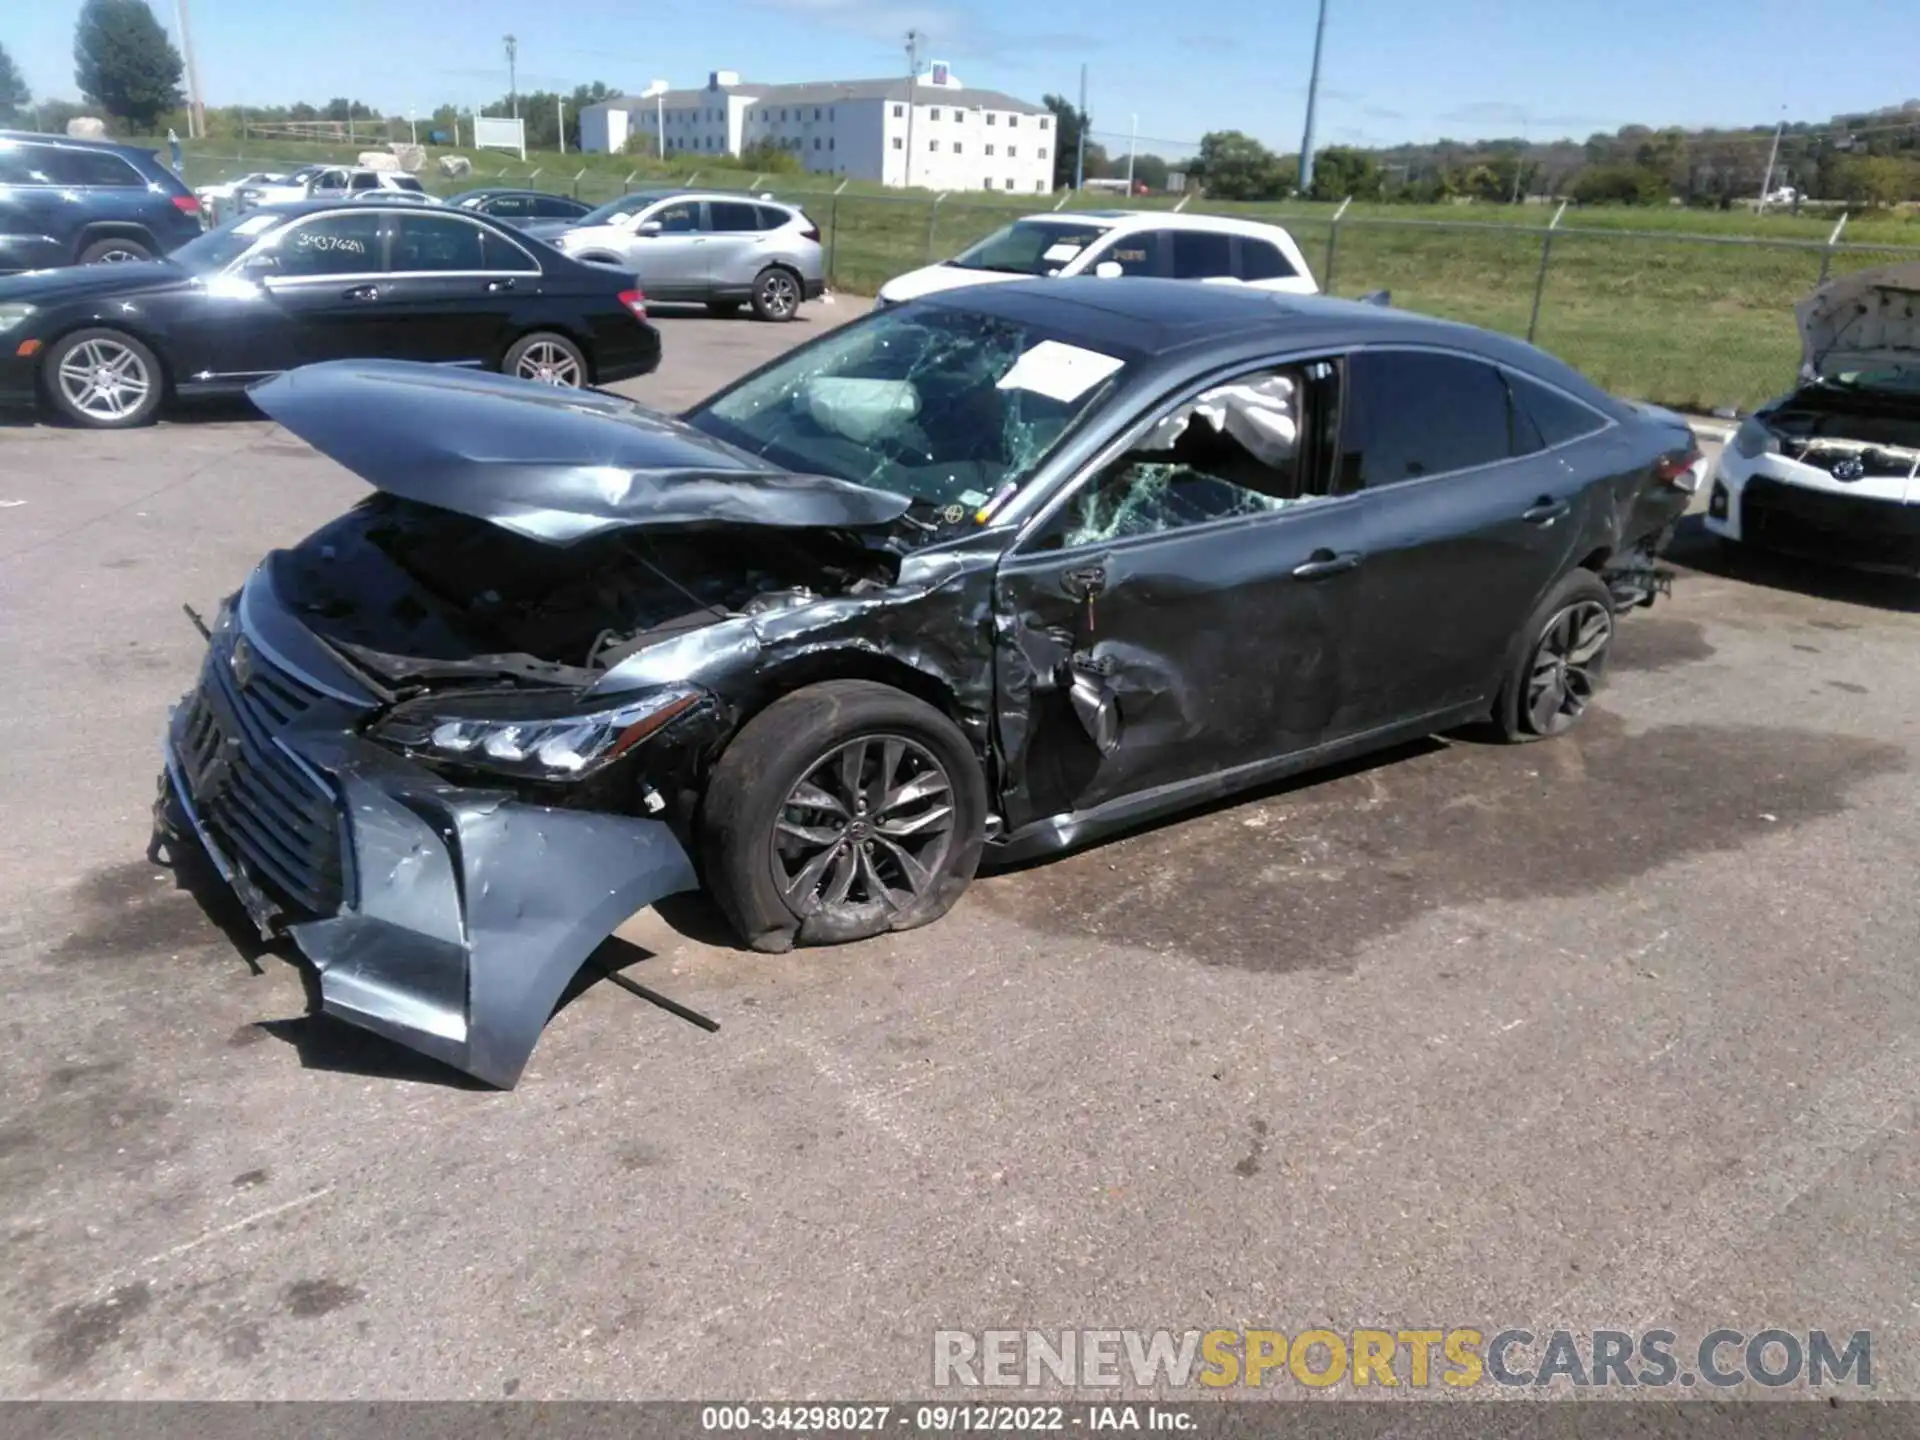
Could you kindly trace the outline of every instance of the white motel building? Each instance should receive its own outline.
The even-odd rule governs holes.
[[[623,97],[585,108],[580,115],[582,147],[590,152],[618,152],[629,147],[670,156],[685,153],[738,157],[747,148],[768,143],[796,153],[807,171],[933,189],[1045,193],[1053,187],[1055,132],[1049,110],[998,92],[967,87],[939,62],[919,78],[770,85],[743,83],[735,72],[715,71],[703,90],[665,89],[644,97]]]

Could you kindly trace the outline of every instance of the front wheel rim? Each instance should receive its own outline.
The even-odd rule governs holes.
[[[516,366],[516,373],[519,377],[566,388],[578,388],[582,382],[579,362],[566,348],[555,342],[541,341],[529,346],[521,355]]]
[[[1596,689],[1613,633],[1613,616],[1608,606],[1588,599],[1557,612],[1544,628],[1534,648],[1528,674],[1525,714],[1529,728],[1536,734],[1553,735],[1570,728],[1586,710]]]
[[[72,348],[60,360],[56,379],[63,395],[77,412],[102,420],[122,420],[136,412],[146,401],[154,382],[147,365],[137,352],[121,342],[95,338]]]
[[[112,248],[97,256],[93,263],[135,263],[144,257],[130,250],[122,248]]]
[[[797,307],[798,301],[797,288],[792,278],[782,273],[770,274],[763,284],[763,301],[768,311],[777,316],[784,317],[792,313]]]
[[[768,849],[773,879],[786,905],[798,916],[883,909],[895,914],[929,897],[945,867],[954,842],[954,786],[945,766],[921,743],[897,734],[878,734],[846,741],[812,764],[790,790],[777,813]]]

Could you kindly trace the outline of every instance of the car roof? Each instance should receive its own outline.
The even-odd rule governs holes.
[[[368,191],[359,198],[337,196],[275,202],[257,206],[243,213],[249,215],[270,214],[290,219],[314,213],[337,211],[358,213],[370,210],[419,215],[424,208],[432,212],[456,213],[468,219],[492,224],[491,218],[479,212],[443,205],[424,207],[416,200],[405,200]]]
[[[1197,345],[1266,338],[1283,345],[1338,350],[1376,343],[1426,344],[1473,352],[1488,360],[1527,371],[1586,397],[1612,403],[1598,387],[1552,356],[1512,338],[1480,328],[1404,310],[1323,296],[1277,293],[1240,285],[1199,284],[1189,280],[1134,278],[1114,280],[1077,276],[955,288],[913,302],[1032,322],[1084,341],[1089,347],[1148,359]]]
[[[27,142],[56,145],[151,157],[155,152],[152,147],[129,143],[109,138],[78,137],[62,134],[0,129],[0,142]]]

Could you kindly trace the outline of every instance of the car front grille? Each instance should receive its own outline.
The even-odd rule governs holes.
[[[187,713],[178,729],[178,759],[192,804],[217,845],[258,885],[302,918],[333,914],[342,904],[344,859],[336,798],[274,742],[274,736],[313,705],[319,694],[274,667],[231,626],[213,635],[198,687],[186,700]]]
[[[1757,477],[1748,481],[1741,495],[1741,535],[1747,540],[1762,546],[1838,563],[1920,571],[1920,506],[1825,492]]]

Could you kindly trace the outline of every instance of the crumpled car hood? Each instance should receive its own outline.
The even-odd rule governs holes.
[[[1828,377],[1851,370],[1920,365],[1920,263],[1912,262],[1848,275],[1827,284],[1795,306],[1803,346],[1803,372],[1810,377]]]
[[[858,527],[888,524],[908,511],[909,498],[840,479],[782,471],[672,418],[607,394],[553,387],[508,377],[400,361],[335,361],[298,368],[250,388],[257,407],[293,434],[386,493],[493,523],[534,540],[561,546],[623,527],[738,523],[788,527]]]

